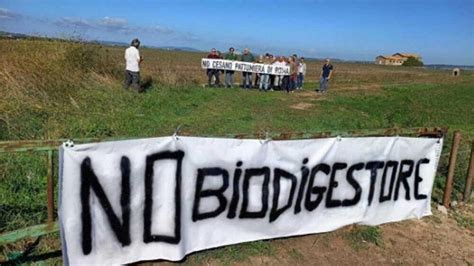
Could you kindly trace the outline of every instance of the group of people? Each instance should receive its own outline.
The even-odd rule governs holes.
[[[288,66],[290,71],[290,75],[275,75],[260,73],[242,72],[242,82],[240,86],[245,89],[256,88],[262,91],[284,90],[288,93],[302,89],[306,74],[307,68],[304,57],[299,57],[295,54],[287,57],[283,56],[275,56],[268,53],[255,57],[248,48],[244,49],[241,55],[237,55],[234,48],[230,47],[227,54],[223,55],[213,47],[207,57],[208,59],[221,59],[264,64],[278,66]],[[208,85],[220,87],[222,86],[220,78],[221,73],[225,75],[224,86],[228,88],[233,88],[235,71],[231,70],[223,70],[208,68],[206,72],[208,79]],[[315,91],[323,93],[327,92],[328,87],[328,83],[331,78],[333,71],[333,67],[330,63],[330,59],[326,59],[326,61],[322,68],[320,78],[320,87]]]
[[[242,82],[241,87],[246,89],[257,88],[263,91],[283,90],[289,93],[302,89],[306,73],[306,64],[303,57],[298,58],[296,54],[288,57],[280,56],[275,56],[268,53],[255,58],[248,48],[244,48],[242,55],[237,55],[234,48],[230,47],[228,53],[223,55],[214,48],[211,51],[207,58],[214,59],[223,59],[235,61],[251,62],[277,66],[288,66],[290,71],[290,75],[275,75],[260,73],[255,73],[255,79],[252,72],[242,72]],[[125,76],[124,88],[128,89],[130,86],[141,93],[140,80],[140,65],[144,58],[139,53],[140,40],[133,39],[129,48],[125,50],[126,71]],[[209,68],[207,71],[208,82],[209,86],[221,86],[220,75],[225,74],[224,85],[229,88],[234,87],[234,79],[235,71],[229,70],[221,70]],[[320,77],[320,88],[316,90],[322,93],[327,92],[328,84],[333,72],[333,67],[327,58],[325,64],[323,65]]]

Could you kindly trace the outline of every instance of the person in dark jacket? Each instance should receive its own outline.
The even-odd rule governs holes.
[[[243,78],[242,83],[242,87],[250,89],[252,86],[252,72],[242,72]],[[255,57],[251,54],[248,48],[245,48],[242,55],[241,56],[241,61],[246,62],[253,62],[255,61]]]
[[[326,59],[321,71],[320,78],[320,85],[319,92],[322,93],[326,93],[328,89],[329,85],[329,82],[332,76],[334,67],[330,63],[330,59]]]
[[[234,79],[234,71],[230,70],[226,70],[225,73],[225,86],[229,88],[231,88],[233,87]],[[238,60],[238,56],[235,53],[235,49],[232,47],[230,47],[229,50],[230,51],[226,54],[224,59],[234,61]]]
[[[207,71],[208,80],[208,84],[210,87],[213,86],[220,86],[220,82],[219,78],[220,74],[220,70],[216,69],[208,68]],[[217,51],[214,47],[213,49],[212,47],[211,52],[207,57],[207,58],[212,59],[221,59],[217,52]],[[215,80],[214,85],[212,83],[212,79],[214,76]]]

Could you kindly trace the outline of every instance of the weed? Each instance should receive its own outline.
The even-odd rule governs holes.
[[[382,232],[378,226],[358,226],[350,230],[346,235],[350,242],[352,247],[356,250],[358,250],[362,248],[366,248],[369,243],[383,248],[383,243]]]
[[[288,251],[288,255],[292,260],[297,261],[303,261],[304,259],[304,255],[299,252],[299,251],[294,248],[292,248]]]
[[[201,264],[206,262],[211,259],[220,261],[224,265],[228,265],[234,262],[242,262],[247,261],[250,257],[261,256],[274,256],[275,252],[274,248],[270,242],[266,241],[257,241],[253,242],[249,242],[235,245],[226,246],[226,247],[209,250],[204,252],[200,252],[190,257],[187,261],[187,263],[192,264]]]
[[[458,224],[459,225],[468,229],[474,229],[474,218],[458,210],[454,210],[452,213],[453,218],[455,219]]]

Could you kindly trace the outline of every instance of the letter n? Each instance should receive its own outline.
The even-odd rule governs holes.
[[[99,181],[92,168],[91,160],[88,156],[84,159],[81,165],[81,186],[80,191],[82,211],[81,215],[82,221],[82,247],[84,255],[90,254],[92,249],[92,220],[90,202],[90,195],[91,189],[93,190],[106,215],[112,230],[120,243],[124,246],[128,246],[131,243],[130,236],[130,161],[127,157],[123,156],[120,165],[122,174],[121,193],[121,198],[120,202],[122,211],[122,224],[113,209]]]

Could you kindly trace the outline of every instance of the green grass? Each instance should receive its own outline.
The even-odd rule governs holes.
[[[75,100],[78,108],[67,102],[43,118],[35,116],[26,118],[16,124],[14,129],[39,132],[36,137],[40,139],[47,130],[55,136],[70,138],[120,136],[131,136],[142,137],[172,134],[178,125],[184,125],[183,130],[192,134],[201,135],[209,134],[218,135],[233,133],[251,133],[266,130],[276,132],[286,131],[307,132],[315,131],[365,129],[395,127],[444,126],[463,130],[472,136],[474,131],[474,118],[471,105],[474,100],[474,85],[466,84],[453,85],[449,90],[440,85],[415,84],[397,87],[389,87],[373,94],[363,92],[354,94],[336,93],[325,96],[325,100],[321,100],[317,97],[302,97],[298,93],[287,95],[281,92],[262,93],[237,89],[205,89],[197,87],[157,88],[148,93],[139,95],[129,92],[99,88],[81,91]],[[288,107],[302,102],[313,105],[304,111]]]

